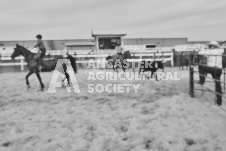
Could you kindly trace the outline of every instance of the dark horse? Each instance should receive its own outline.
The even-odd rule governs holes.
[[[178,52],[177,55],[177,62],[179,69],[180,71],[180,69],[184,70],[184,66],[185,66],[187,70],[189,65],[189,60],[190,54],[185,52]]]
[[[162,72],[164,72],[164,63],[161,61],[152,61],[154,62],[150,61],[146,61],[145,60],[141,61],[140,65],[139,74],[140,74],[142,70],[143,74],[144,72],[149,71],[151,72],[151,78],[153,77],[154,73],[156,73],[158,69],[162,69]],[[156,76],[156,81],[158,81],[157,74]]]
[[[122,54],[114,55],[106,57],[106,60],[108,65],[112,65],[113,67],[114,72],[116,70],[118,73],[118,68],[122,68],[125,73],[127,67],[130,65],[127,61],[127,59],[128,59],[132,58],[130,52],[131,51],[126,51]]]
[[[39,81],[41,86],[41,90],[44,90],[44,85],[41,79],[40,72],[38,66],[39,68],[38,59],[38,54],[33,53],[28,50],[22,46],[21,46],[17,44],[15,49],[12,55],[11,56],[12,59],[15,59],[15,57],[22,55],[25,59],[27,63],[27,66],[29,70],[29,72],[26,76],[26,82],[28,90],[30,88],[30,84],[28,79],[31,74],[35,73]],[[62,56],[58,56],[51,60],[44,60],[43,62],[45,66],[46,67],[42,70],[45,71],[53,71],[55,69],[58,59],[62,59],[63,58]]]

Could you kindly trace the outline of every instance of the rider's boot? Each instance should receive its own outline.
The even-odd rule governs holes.
[[[39,64],[39,71],[42,71],[45,67],[42,59],[40,57]]]

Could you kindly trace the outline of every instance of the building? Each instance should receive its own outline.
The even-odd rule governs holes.
[[[188,39],[186,38],[126,38],[126,33],[125,33],[121,31],[92,30],[91,34],[92,38],[88,39],[77,39],[55,40],[44,40],[44,43],[48,50],[64,50],[66,47],[68,51],[73,50],[79,50],[83,51],[90,50],[88,51],[93,50],[97,52],[100,51],[111,51],[116,48],[115,47],[117,43],[123,46],[127,49],[129,50],[134,49],[139,49],[137,50],[159,47],[173,47],[177,45],[183,45],[188,43]],[[3,47],[13,47],[17,44],[21,45],[28,48],[32,48],[35,45],[36,41],[34,40],[26,40],[22,41],[0,41],[0,46]]]
[[[123,37],[127,35],[126,34],[122,32],[118,31],[112,31],[96,30],[92,30],[92,37],[94,37],[95,43],[95,49],[96,51],[103,50],[115,49],[116,45],[120,45],[122,46],[124,45],[123,41]]]
[[[87,41],[75,42],[68,42],[64,43],[64,44],[68,51],[69,50],[93,50],[95,45],[95,43],[91,40]]]

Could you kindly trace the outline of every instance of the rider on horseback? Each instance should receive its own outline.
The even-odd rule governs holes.
[[[43,69],[44,68],[44,64],[42,59],[45,55],[46,51],[46,49],[42,40],[42,37],[39,33],[36,37],[37,39],[37,43],[34,47],[34,48],[38,48],[40,52],[41,51],[40,55],[39,53],[39,57],[38,61],[40,65],[40,69]]]
[[[118,57],[123,54],[123,48],[119,45],[121,44],[117,44],[115,48],[116,52],[116,56]]]

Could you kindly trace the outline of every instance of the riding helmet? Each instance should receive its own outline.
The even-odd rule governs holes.
[[[39,34],[35,37],[41,39],[42,37],[43,36]]]

